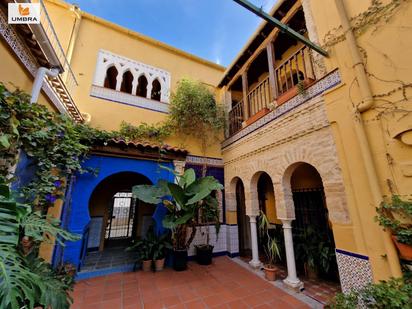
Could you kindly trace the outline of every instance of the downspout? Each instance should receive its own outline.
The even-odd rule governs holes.
[[[50,77],[55,77],[60,73],[59,69],[52,68],[54,69],[48,69],[44,67],[41,67],[37,70],[33,85],[31,93],[31,98],[30,103],[32,104],[37,102],[42,86],[44,79],[46,75]]]
[[[359,87],[361,96],[361,103],[353,108],[355,132],[359,143],[361,153],[374,203],[377,207],[382,201],[383,195],[379,185],[378,178],[366,133],[361,113],[366,111],[371,108],[374,103],[373,95],[369,83],[364,64],[361,57],[351,25],[342,0],[335,0],[335,2],[340,20],[352,61],[352,64]],[[398,255],[391,239],[389,231],[386,231],[383,239],[387,257],[387,259],[392,276],[397,277],[402,276]]]

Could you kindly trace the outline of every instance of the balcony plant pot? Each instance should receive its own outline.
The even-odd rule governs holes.
[[[395,235],[392,235],[392,239],[395,245],[399,252],[400,257],[405,260],[410,261],[412,261],[412,246],[408,245],[409,244],[400,243]]]
[[[153,260],[143,260],[142,263],[142,269],[144,272],[148,272],[151,271],[152,261]]]
[[[163,259],[158,259],[154,261],[155,265],[155,270],[158,271],[162,271],[164,269],[165,259],[166,258],[161,258]]]
[[[183,271],[187,269],[188,255],[188,253],[186,249],[182,250],[179,250],[175,249],[173,253],[173,269],[176,271]]]
[[[214,246],[205,244],[206,245],[199,245],[195,246],[196,248],[196,259],[199,265],[209,265],[212,263],[213,251]]]
[[[255,122],[270,112],[270,109],[266,107],[262,109],[245,121],[245,125],[247,126]]]
[[[273,266],[269,265],[265,265],[264,267],[264,271],[265,277],[268,281],[275,281],[277,276],[277,268]]]

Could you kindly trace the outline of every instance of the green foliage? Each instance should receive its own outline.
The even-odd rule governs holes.
[[[177,184],[160,180],[157,185],[152,186],[144,185],[133,186],[133,196],[147,203],[156,204],[163,202],[168,211],[163,221],[163,226],[172,230],[172,239],[174,249],[181,250],[187,249],[193,239],[196,230],[195,226],[199,209],[207,198],[209,202],[214,199],[211,195],[214,190],[220,190],[224,188],[214,177],[210,176],[197,179],[195,177],[193,169],[187,169],[183,175],[179,175],[175,173],[177,180]],[[191,236],[187,239],[188,228],[191,227]]]
[[[312,226],[307,226],[305,229],[301,230],[297,233],[295,237],[296,251],[296,256],[298,260],[302,261],[305,265],[305,271],[308,272],[309,268],[314,271],[317,272],[321,271],[327,274],[332,264],[332,260],[335,259],[335,253],[334,248],[332,248],[329,241],[325,237],[323,233]]]
[[[76,240],[80,238],[63,230],[58,227],[60,222],[41,215],[37,212],[32,212],[31,206],[16,202],[3,178],[0,177],[0,307],[6,309],[23,308],[33,308],[39,305],[56,309],[70,308],[71,299],[68,293],[72,288],[73,282],[63,274],[59,274],[53,270],[50,264],[37,257],[33,252],[27,255],[20,251],[19,243],[23,236],[28,237],[37,244],[48,239],[52,236],[66,240]]]
[[[202,83],[186,79],[180,80],[175,93],[172,94],[171,99],[170,106],[169,123],[172,129],[177,133],[184,135],[193,137],[199,141],[203,154],[205,154],[208,146],[219,138],[223,131],[225,120],[223,107],[217,104],[213,93]]]
[[[330,305],[330,308],[335,309],[351,309],[361,307],[357,304],[363,304],[363,307],[378,309],[403,309],[412,308],[412,285],[410,281],[406,281],[403,279],[399,278],[397,279],[392,279],[375,284],[370,284],[358,291],[353,291],[345,295],[341,293],[337,294],[337,295]]]
[[[22,190],[28,202],[36,200],[36,204],[43,209],[53,204],[56,199],[61,197],[59,193],[62,179],[75,172],[84,172],[81,166],[82,160],[86,155],[93,144],[105,141],[112,137],[112,133],[101,131],[90,127],[84,124],[78,124],[66,116],[51,112],[46,107],[39,104],[30,104],[29,96],[19,90],[12,92],[8,91],[0,82],[0,148],[2,148],[0,152],[0,175],[7,176],[10,168],[16,163],[19,148],[24,150],[28,156],[35,160],[36,170],[34,179]]]
[[[137,251],[139,255],[139,261],[146,260],[156,260],[164,258],[166,254],[166,249],[173,249],[170,240],[170,233],[165,233],[161,235],[157,235],[154,231],[153,225],[151,225],[147,232],[144,239],[139,240],[135,241],[133,245],[126,250],[131,251]]]
[[[263,239],[264,243],[264,249],[266,256],[268,260],[268,266],[271,267],[275,266],[276,261],[281,258],[278,241],[277,240],[275,236],[270,234],[270,223],[267,217],[263,211],[260,212],[259,221],[259,231]]]
[[[409,223],[412,222],[412,202],[402,200],[398,195],[393,195],[390,202],[382,202],[380,206],[376,210],[378,214],[375,218],[379,223],[382,226],[389,229],[393,234],[397,236],[397,240],[401,243],[412,245],[412,225]]]
[[[132,141],[147,142],[159,144],[163,144],[164,140],[171,135],[171,128],[169,124],[165,123],[151,124],[143,123],[137,126],[134,126],[126,122],[122,122],[118,135],[128,141]]]

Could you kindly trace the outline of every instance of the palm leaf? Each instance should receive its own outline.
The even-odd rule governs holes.
[[[43,288],[43,282],[42,278],[32,272],[25,264],[24,257],[19,254],[15,248],[13,248],[9,245],[0,245],[0,308],[14,309],[15,308],[22,308],[26,303],[31,308],[33,308],[36,301],[36,297]]]

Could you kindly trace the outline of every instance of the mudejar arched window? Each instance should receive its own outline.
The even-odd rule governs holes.
[[[154,100],[160,101],[161,95],[161,85],[160,83],[156,78],[152,83],[151,99]]]
[[[104,87],[116,90],[117,78],[118,72],[115,66],[112,66],[107,69],[105,78],[104,83]]]
[[[121,91],[124,92],[132,94],[132,88],[133,78],[134,78],[132,74],[128,69],[123,75],[121,86]]]
[[[147,78],[143,75],[141,75],[138,79],[138,83],[136,93],[137,96],[146,97],[147,97],[147,87],[148,83]]]

